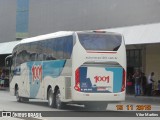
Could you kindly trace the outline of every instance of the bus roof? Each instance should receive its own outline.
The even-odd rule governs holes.
[[[75,32],[80,33],[87,33],[85,32],[90,33],[92,32],[95,33],[97,32],[96,31],[90,30],[86,31],[61,31],[53,33],[41,35],[37,36],[24,39],[22,39],[19,43],[19,44],[28,43],[32,42],[39,41],[46,39],[50,39],[53,38],[66,36],[71,35]],[[105,31],[103,29],[102,33],[104,31],[105,33],[112,34],[116,34],[121,35],[118,33],[111,32]],[[99,31],[97,33],[101,33]]]
[[[28,43],[36,41],[41,41],[41,40],[53,38],[67,36],[67,35],[71,35],[75,32],[71,31],[61,31],[53,33],[42,35],[41,35],[34,37],[28,38],[21,40],[19,44]]]

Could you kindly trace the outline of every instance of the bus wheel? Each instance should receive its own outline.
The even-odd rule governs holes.
[[[15,92],[17,102],[22,102],[22,99],[19,95],[18,87]]]
[[[55,101],[57,110],[58,109],[60,109],[65,108],[63,107],[67,104],[61,101],[61,96],[59,88],[56,92],[56,100]]]
[[[54,107],[55,105],[54,94],[51,88],[50,88],[48,92],[48,103],[49,107]]]

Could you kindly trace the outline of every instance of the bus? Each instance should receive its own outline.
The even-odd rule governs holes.
[[[29,101],[29,99],[37,99],[48,100],[48,105],[55,108],[59,109],[63,108],[67,104],[83,104],[86,108],[99,109],[106,109],[109,102],[119,102],[125,100],[126,80],[126,52],[124,40],[123,36],[120,34],[103,31],[61,31],[59,32],[53,33],[25,39],[21,40],[19,44],[14,47],[12,55],[12,63],[11,72],[12,72],[10,84],[10,92],[15,95],[18,102]]]

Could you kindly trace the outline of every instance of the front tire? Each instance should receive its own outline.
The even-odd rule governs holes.
[[[19,96],[19,92],[18,87],[15,91],[15,94],[17,102],[22,102],[22,97]]]
[[[15,94],[17,102],[29,102],[29,98],[20,97],[19,94],[19,92],[18,87],[15,91]]]

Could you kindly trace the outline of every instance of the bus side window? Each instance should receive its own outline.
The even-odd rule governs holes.
[[[32,61],[36,61],[37,57],[37,53],[31,53],[30,56],[30,60]]]
[[[64,57],[63,58],[63,53],[64,41],[64,37],[59,37],[61,38],[58,38],[55,40],[56,44],[56,49],[57,57],[56,55],[57,59],[63,59]]]
[[[67,36],[65,40],[64,51],[64,58],[66,59],[70,59],[71,57],[71,55],[73,47],[73,37],[71,36]]]

